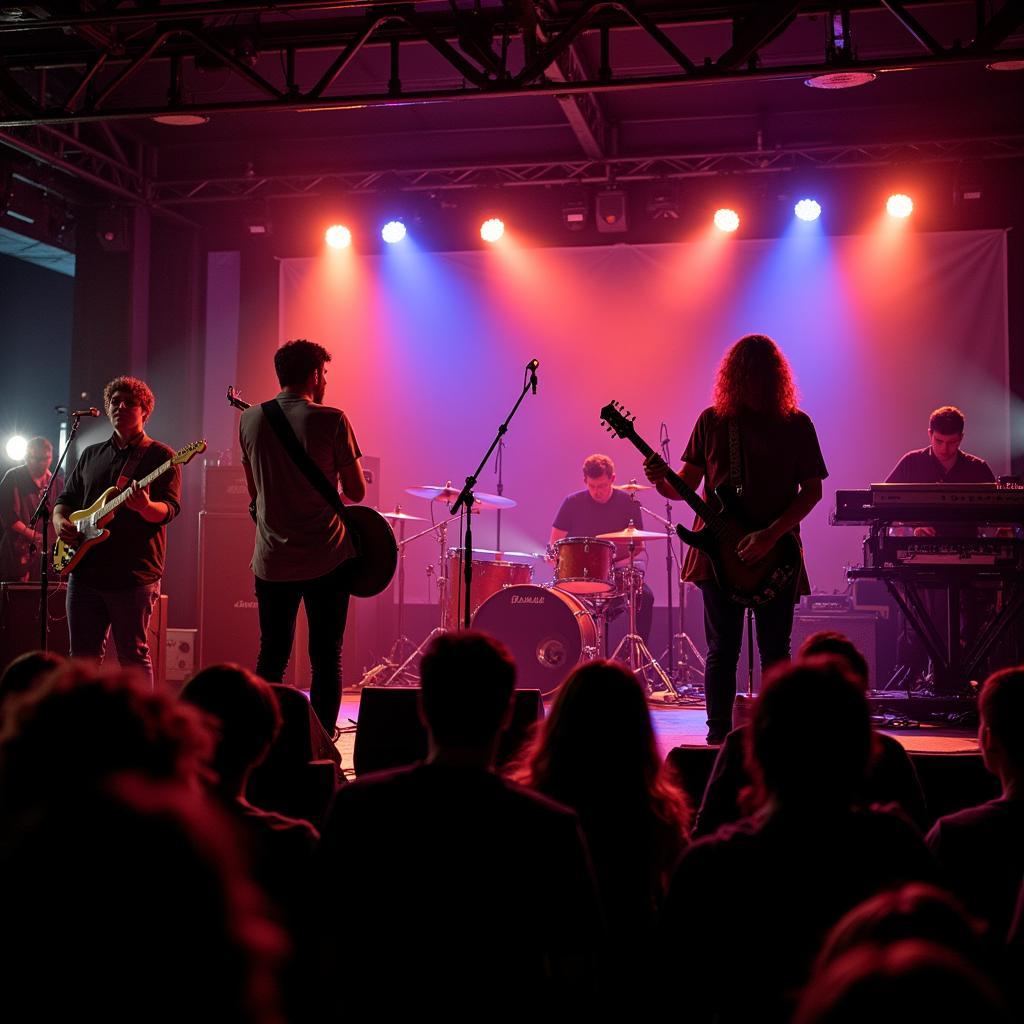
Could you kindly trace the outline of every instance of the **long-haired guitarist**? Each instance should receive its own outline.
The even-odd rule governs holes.
[[[350,595],[345,566],[355,553],[353,542],[340,516],[299,468],[268,415],[277,412],[269,402],[266,409],[256,404],[242,413],[239,430],[243,465],[256,510],[257,532],[252,563],[260,625],[260,646],[255,672],[268,681],[280,682],[291,654],[299,602],[304,602],[309,629],[309,651],[312,674],[309,700],[327,732],[335,730],[341,697],[341,653]],[[275,352],[274,363],[281,390],[272,403],[283,413],[287,429],[329,484],[354,503],[365,497],[365,481],[360,462],[361,455],[352,426],[343,410],[323,405],[330,354],[320,345],[301,339],[287,342]]]
[[[108,522],[109,538],[89,550],[73,568],[68,579],[67,606],[71,656],[102,659],[109,635],[112,639],[120,665],[140,668],[152,686],[153,672],[147,636],[148,623],[159,595],[165,560],[166,525],[180,513],[181,470],[176,464],[144,488],[136,483],[176,454],[172,449],[148,436],[144,428],[155,406],[154,394],[146,383],[132,376],[119,376],[105,386],[103,396],[104,410],[114,430],[109,440],[85,448],[56,501],[52,522],[60,540],[77,547],[84,538],[70,516],[94,503],[111,486],[129,494],[122,509]]]
[[[773,339],[754,333],[741,338],[730,347],[719,366],[711,406],[700,413],[682,457],[681,480],[694,491],[703,479],[706,501],[716,488],[732,484],[737,491],[736,510],[754,529],[742,535],[735,547],[735,555],[743,565],[757,566],[787,533],[798,534],[799,524],[822,497],[822,480],[828,475],[813,423],[797,406],[797,393],[789,363]],[[707,554],[691,546],[684,566],[683,579],[695,583],[703,593],[708,654],[705,680],[709,744],[720,743],[731,728],[732,707],[736,690],[736,673],[742,640],[744,606],[726,595]],[[754,606],[758,645],[762,668],[789,658],[794,606],[800,595],[811,592],[802,564],[791,592]],[[645,474],[666,498],[681,498],[665,478],[666,466],[661,458],[654,454],[645,460]]]

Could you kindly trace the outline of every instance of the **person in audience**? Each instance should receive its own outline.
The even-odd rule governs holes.
[[[949,949],[922,941],[906,940],[885,946],[864,945],[849,951],[816,976],[803,993],[793,1024],[901,1024],[911,1019],[938,1024],[1009,1024],[1013,1019],[996,985],[978,969]]]
[[[480,633],[462,632],[436,636],[421,659],[420,715],[429,736],[426,763],[358,779],[338,792],[324,828],[319,858],[318,890],[324,894],[322,946],[324,985],[334,1010],[344,1007],[357,1018],[367,1006],[382,1020],[422,1007],[424,998],[439,999],[449,1020],[561,1006],[585,1009],[604,928],[589,858],[575,813],[496,774],[493,767],[500,734],[509,721],[516,669],[504,646]]]
[[[638,974],[647,963],[652,932],[670,876],[687,841],[690,810],[686,796],[670,777],[659,756],[645,696],[635,676],[617,662],[594,661],[577,668],[561,685],[549,713],[524,756],[521,779],[536,790],[577,812],[589,847],[614,949],[610,959],[616,972],[625,978]]]
[[[0,903],[3,907],[0,953],[5,1021],[45,1022],[91,1020],[112,1024],[284,1024],[277,997],[277,963],[286,939],[266,915],[259,891],[250,878],[230,824],[201,793],[178,782],[131,773],[76,779],[18,820],[0,816]],[[69,778],[80,765],[65,764]]]
[[[305,945],[313,857],[319,834],[309,822],[297,820],[254,806],[247,797],[247,781],[253,769],[264,758],[281,727],[281,715],[276,697],[270,685],[235,663],[209,666],[192,677],[183,688],[179,699],[208,715],[217,739],[211,762],[213,773],[207,784],[220,806],[242,827],[255,878],[270,898],[276,914],[294,940],[296,954],[287,964],[285,1000],[290,1019],[303,1019],[308,1010],[306,999],[310,981],[305,972]]]
[[[973,913],[985,920],[999,937],[1006,937],[1024,870],[1024,665],[997,671],[984,682],[979,700],[979,742],[985,767],[999,779],[1003,791],[998,798],[939,818],[925,839],[939,865],[942,879]]]
[[[695,836],[710,835],[721,826],[735,821],[744,815],[743,802],[751,793],[751,780],[744,763],[744,749],[747,727],[741,726],[728,735],[719,750],[700,805],[694,830]],[[873,735],[873,749],[862,796],[866,803],[897,804],[918,827],[926,828],[927,814],[923,792],[911,760],[904,747],[895,738],[876,731]],[[834,631],[820,631],[806,637],[797,653],[797,660],[818,655],[830,655],[842,658],[866,691],[869,685],[869,667],[863,655],[844,634]]]
[[[847,913],[831,931],[817,959],[815,973],[820,972],[852,950],[864,945],[883,947],[907,940],[921,940],[946,948],[987,973],[992,969],[993,948],[987,944],[988,932],[983,922],[970,916],[962,904],[948,892],[933,885],[922,883],[911,883],[896,889],[882,892],[868,899]]]
[[[864,686],[839,659],[818,656],[771,671],[757,700],[747,737],[748,761],[761,796],[759,813],[691,844],[683,854],[670,885],[661,920],[661,944],[669,962],[683,964],[697,983],[688,989],[688,1021],[785,1021],[827,931],[853,906],[882,889],[913,880],[930,880],[935,871],[921,837],[901,815],[863,807],[859,801],[871,756],[872,733]]]
[[[99,670],[89,663],[72,661],[42,679],[34,688],[7,701],[0,722],[0,814],[42,806],[71,788],[83,789],[122,772],[133,772],[155,781],[179,782],[197,789],[214,744],[209,730],[196,711],[176,701],[169,693],[149,689],[144,679],[130,670]]]
[[[0,677],[0,713],[6,700],[10,697],[27,692],[33,688],[44,676],[63,665],[67,659],[58,654],[40,650],[26,652],[13,659],[7,666]]]

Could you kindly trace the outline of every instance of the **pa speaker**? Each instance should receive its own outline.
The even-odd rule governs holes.
[[[425,758],[427,754],[427,734],[418,717],[417,702],[418,687],[364,687],[361,692],[354,753],[354,768],[357,776],[410,765]],[[498,754],[498,766],[508,762],[518,753],[536,722],[543,718],[543,705],[540,690],[514,690],[513,698],[514,704],[512,721],[502,736]]]

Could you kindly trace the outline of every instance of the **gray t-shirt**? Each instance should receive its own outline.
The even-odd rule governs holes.
[[[342,521],[298,468],[282,444],[258,404],[241,414],[239,432],[243,463],[249,464],[257,489],[257,533],[251,566],[256,577],[272,581],[294,581],[318,578],[330,572],[356,553]],[[351,425],[342,410],[309,402],[303,398],[284,392],[275,396],[300,442],[330,482],[338,486],[340,470],[362,456]]]

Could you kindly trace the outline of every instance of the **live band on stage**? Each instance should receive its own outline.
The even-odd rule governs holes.
[[[594,452],[581,461],[583,487],[563,497],[532,495],[552,509],[550,537],[544,551],[501,550],[501,517],[516,514],[517,498],[475,490],[476,473],[461,487],[412,481],[402,490],[427,506],[379,512],[359,505],[366,493],[361,449],[345,412],[324,404],[329,352],[304,339],[283,345],[274,357],[281,393],[251,408],[230,388],[227,399],[240,411],[239,438],[256,537],[251,569],[261,618],[257,673],[280,682],[291,653],[298,605],[304,603],[310,628],[311,700],[326,728],[334,728],[340,699],[340,655],[350,597],[380,594],[395,580],[396,636],[389,655],[364,677],[377,685],[415,684],[418,656],[437,633],[470,626],[503,641],[517,661],[520,686],[550,694],[581,661],[615,657],[629,666],[652,697],[665,703],[707,699],[709,743],[728,732],[743,631],[756,632],[763,667],[789,656],[795,604],[810,591],[798,526],[819,501],[828,472],[811,419],[798,409],[788,363],[776,343],[758,334],[734,343],[719,367],[712,404],[699,415],[675,471],[670,451],[655,452],[631,414],[615,401],[594,412],[594,421],[642,455],[645,480],[618,481],[612,456]],[[861,564],[847,567],[848,580],[880,580],[905,620],[897,672],[877,688],[958,699],[991,668],[1024,609],[1024,490],[1018,478],[995,478],[986,462],[961,450],[965,419],[959,409],[944,405],[931,414],[927,447],[907,453],[883,482],[837,492],[832,525],[867,527]],[[103,410],[114,430],[109,440],[85,448],[59,488],[55,485],[71,440],[51,474],[52,447],[34,438],[30,462],[7,473],[0,485],[5,580],[35,580],[39,549],[44,602],[47,576],[70,580],[67,601],[72,654],[101,658],[110,640],[120,662],[152,674],[145,631],[162,579],[167,525],[180,513],[180,469],[206,446],[197,440],[175,451],[144,433],[156,399],[143,381],[119,376],[106,387]],[[406,554],[411,543],[430,536],[436,545],[437,622],[418,647],[407,638]],[[670,603],[674,590],[684,602],[687,582],[702,592],[707,659],[685,632]],[[657,653],[649,647],[654,609],[651,574],[664,561],[670,597],[667,648]],[[485,465],[529,390],[536,394],[538,360],[526,367],[522,393],[480,465]],[[472,545],[473,519],[497,516],[495,549]],[[611,649],[608,625],[622,622],[623,638]],[[684,526],[672,512],[681,501],[694,515]]]

